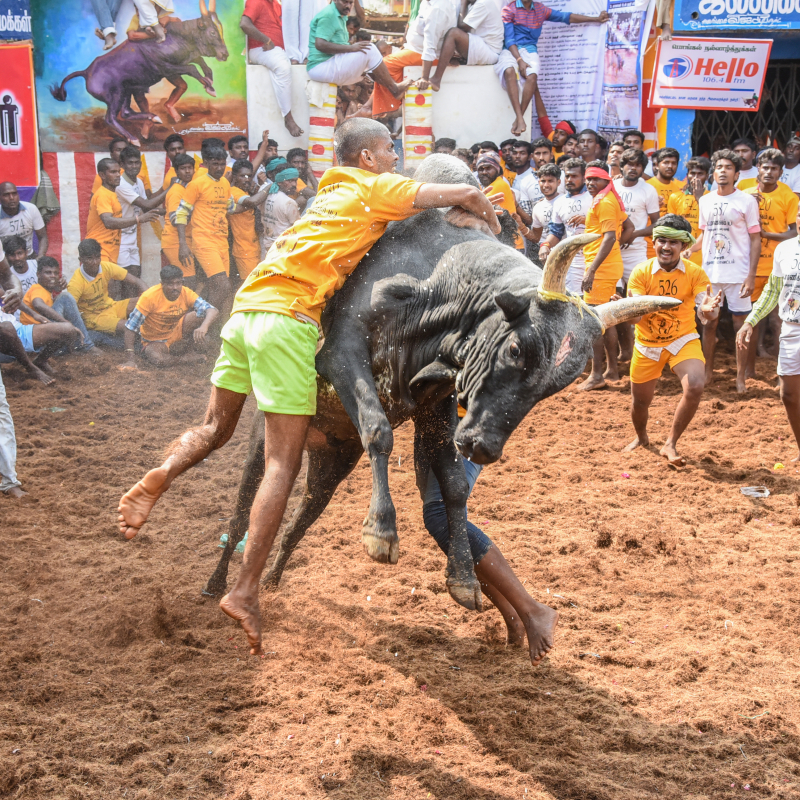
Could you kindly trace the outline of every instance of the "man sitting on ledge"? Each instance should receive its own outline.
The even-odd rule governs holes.
[[[372,42],[360,41],[350,45],[346,19],[352,11],[354,0],[335,0],[314,17],[311,24],[307,72],[310,80],[342,86],[358,83],[365,72],[370,74],[374,81],[385,88],[395,97],[401,97],[412,81],[404,81],[398,84],[391,78],[379,50]]]

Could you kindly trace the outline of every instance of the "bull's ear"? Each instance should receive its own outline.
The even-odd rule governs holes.
[[[399,305],[406,302],[415,295],[419,287],[419,281],[415,278],[404,273],[400,273],[395,276],[378,281],[373,286],[371,298],[371,307],[373,311],[380,312],[391,311]]]
[[[495,296],[495,301],[502,311],[508,321],[513,321],[529,311],[531,301],[537,289],[532,287],[521,292],[503,291]]]
[[[412,379],[410,383],[410,390],[413,398],[418,404],[433,399],[436,403],[441,401],[453,391],[458,371],[456,367],[438,358],[418,372]]]

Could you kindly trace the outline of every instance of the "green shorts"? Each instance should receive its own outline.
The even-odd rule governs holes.
[[[253,390],[259,410],[270,413],[293,415],[314,415],[316,411],[316,383],[315,356],[319,333],[315,325],[302,322],[283,314],[270,312],[241,312],[233,314],[223,328],[221,350],[211,377],[214,386],[247,395]]]

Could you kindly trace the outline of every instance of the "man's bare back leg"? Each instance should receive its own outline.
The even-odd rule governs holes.
[[[695,415],[701,399],[705,381],[704,366],[699,359],[689,359],[676,365],[674,371],[681,381],[683,393],[675,412],[669,437],[659,453],[666,458],[671,466],[676,467],[685,466],[686,462],[677,452],[677,442]]]
[[[123,496],[118,507],[120,531],[129,539],[133,538],[147,520],[154,505],[176,477],[204,459],[212,451],[221,447],[229,440],[234,431],[247,396],[213,386],[203,425],[187,431],[170,446],[168,457],[161,466],[149,471],[142,479]]]
[[[649,408],[653,400],[657,379],[643,383],[631,383],[631,418],[636,434],[636,438],[624,448],[622,452],[629,452],[641,446],[648,447],[650,442],[647,432],[647,424],[649,417]]]
[[[529,652],[532,664],[536,666],[553,647],[554,634],[559,616],[557,611],[534,600],[520,583],[507,561],[494,544],[475,567],[475,572],[481,584],[489,584],[518,614],[528,639]]]
[[[240,623],[248,639],[252,655],[261,654],[261,624],[258,599],[259,581],[275,537],[281,523],[288,499],[302,462],[302,454],[311,417],[295,415],[265,414],[265,474],[251,508],[248,540],[245,549],[242,567],[234,587],[220,602],[222,611]]]
[[[702,331],[702,348],[705,361],[705,385],[711,385],[714,380],[713,368],[716,345],[716,338],[718,322],[718,318],[707,322]]]

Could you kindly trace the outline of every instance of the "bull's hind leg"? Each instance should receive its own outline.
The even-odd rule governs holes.
[[[251,427],[249,448],[239,488],[234,516],[229,524],[228,539],[218,564],[202,593],[217,597],[224,595],[227,589],[227,577],[230,560],[236,547],[245,535],[249,521],[250,509],[265,472],[265,429],[262,412],[256,411]]]
[[[278,552],[272,565],[262,584],[271,590],[276,590],[291,554],[308,529],[317,519],[327,506],[337,487],[350,473],[362,455],[363,449],[358,439],[345,442],[339,442],[334,446],[310,449],[308,453],[308,470],[303,499],[281,537]]]
[[[466,505],[469,494],[469,487],[461,458],[453,442],[453,434],[456,422],[454,397],[450,397],[432,408],[422,410],[415,419],[415,462],[417,484],[423,494],[427,480],[428,468],[432,469],[440,487],[446,510],[450,535],[450,541],[445,574],[448,591],[454,600],[468,609],[482,610],[482,599],[480,584],[475,575],[467,531]]]
[[[388,465],[393,446],[393,436],[391,426],[382,408],[371,370],[370,355],[363,340],[357,343],[348,340],[326,343],[325,350],[318,355],[317,370],[331,383],[360,436],[362,445],[370,460],[373,482],[370,507],[362,528],[362,542],[369,556],[379,562],[397,563],[399,555],[399,541],[396,529],[396,514],[389,490]]]

